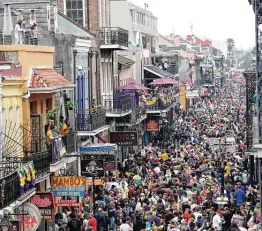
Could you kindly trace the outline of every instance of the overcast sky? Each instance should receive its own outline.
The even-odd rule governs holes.
[[[234,38],[237,47],[245,49],[255,46],[255,31],[254,22],[255,20],[253,11],[247,0],[128,0],[144,8],[144,2],[149,5],[149,9],[158,19],[158,30],[162,35],[167,35],[173,32],[176,34],[185,35],[191,33],[190,25],[193,24],[193,31],[196,36],[209,38],[223,42],[230,37]]]

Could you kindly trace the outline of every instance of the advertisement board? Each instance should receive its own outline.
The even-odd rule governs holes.
[[[18,215],[18,218],[20,226],[20,230],[23,231],[35,231],[39,228],[41,221],[41,215],[40,211],[37,206],[31,203],[25,203],[20,207],[18,209],[18,214],[24,214],[22,215]],[[28,215],[23,215],[26,214]]]
[[[83,176],[52,176],[51,181],[51,192],[52,190],[54,196],[56,197],[67,196],[77,197],[78,196],[83,197],[85,194],[85,187],[86,181],[85,183],[86,178]]]
[[[134,131],[122,131],[120,132],[110,132],[110,143],[114,143],[119,146],[137,146],[138,144],[138,132]]]
[[[36,205],[39,209],[41,213],[41,216],[43,220],[53,220],[54,210],[55,205],[54,200],[53,193],[51,192],[38,192],[32,197],[31,202],[31,203]]]

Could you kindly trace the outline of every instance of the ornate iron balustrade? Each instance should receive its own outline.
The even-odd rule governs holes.
[[[64,144],[66,148],[67,153],[72,153],[76,151],[75,138],[75,132],[70,132],[67,136],[63,137],[62,138]]]
[[[2,178],[0,178],[0,209],[1,209],[9,205],[15,201],[20,197],[19,188],[19,182],[17,176],[17,172],[14,172]]]
[[[76,112],[77,130],[78,131],[92,131],[100,128],[106,125],[106,110],[102,108],[97,108],[93,109],[77,109]]]
[[[128,35],[128,31],[124,29],[116,27],[102,27],[100,31],[101,41],[101,45],[118,45],[126,47],[128,47],[129,38]]]
[[[50,172],[50,163],[52,163],[52,154],[49,150],[45,150],[37,153],[33,153],[28,155],[25,160],[29,161],[33,161],[36,172],[36,178],[39,178],[45,175],[45,174]]]
[[[128,95],[124,95],[117,97],[104,95],[102,98],[103,107],[105,108],[106,112],[114,114],[120,114],[129,112],[132,108],[131,97]]]

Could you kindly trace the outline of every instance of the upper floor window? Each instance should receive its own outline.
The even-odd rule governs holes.
[[[71,18],[75,21],[82,25],[84,24],[84,15],[83,0],[66,0],[66,15]]]

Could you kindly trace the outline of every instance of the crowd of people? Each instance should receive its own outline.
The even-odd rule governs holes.
[[[239,81],[227,77],[224,86],[215,88],[212,94],[201,99],[194,105],[189,108],[186,112],[180,111],[174,116],[174,124],[170,125],[171,132],[163,139],[152,140],[143,150],[130,154],[126,161],[118,164],[118,170],[106,177],[104,186],[98,186],[83,199],[81,208],[68,208],[56,217],[56,230],[84,231],[88,230],[92,231],[116,230],[125,231],[215,231],[253,231],[262,230],[260,208],[258,201],[260,195],[258,184],[251,184],[248,161],[245,155],[245,106],[239,95]],[[95,206],[93,206],[92,196],[95,192]],[[211,142],[214,138],[219,141],[219,145]]]
[[[37,26],[36,22],[33,20],[28,20],[24,19],[26,20],[18,20],[14,27],[14,43],[17,44],[36,45],[38,45],[38,41],[39,37],[38,33]]]

